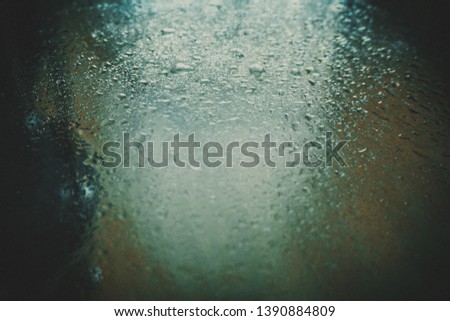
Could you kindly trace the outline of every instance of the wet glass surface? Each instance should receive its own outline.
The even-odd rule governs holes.
[[[381,7],[364,2],[300,0],[296,1],[158,1],[111,3],[79,3],[57,10],[50,27],[39,29],[44,43],[20,72],[16,120],[24,134],[20,174],[25,185],[14,182],[11,194],[16,200],[7,208],[8,238],[4,243],[13,268],[6,268],[3,297],[110,299],[310,299],[401,299],[446,298],[450,282],[447,273],[449,266],[449,98],[448,83],[433,60],[391,23],[389,14]],[[327,131],[349,142],[342,152],[349,167],[290,168],[259,166],[255,168],[140,168],[133,161],[130,168],[103,168],[103,143],[120,140],[125,131],[136,141],[169,142],[177,132],[185,137],[194,131],[199,141],[261,141],[267,132],[277,141],[293,141],[297,147],[311,140],[323,141]],[[7,275],[24,282],[17,289]],[[28,262],[41,266],[35,270],[27,267]],[[28,287],[33,290],[27,296],[21,292]]]

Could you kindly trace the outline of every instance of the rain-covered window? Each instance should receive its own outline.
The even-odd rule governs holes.
[[[1,247],[4,259],[0,268],[0,299],[143,299],[264,300],[414,299],[449,298],[449,236],[449,96],[445,38],[430,35],[443,26],[425,14],[423,22],[418,20],[425,1],[415,1],[405,14],[406,2],[396,5],[383,1],[295,0],[269,1],[258,0],[38,1],[25,5],[3,3],[1,108],[5,112],[2,139],[4,181],[2,186]],[[429,39],[441,39],[442,45],[430,43]],[[429,10],[439,12],[437,4]]]

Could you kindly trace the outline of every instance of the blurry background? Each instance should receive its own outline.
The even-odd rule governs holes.
[[[115,220],[98,223],[97,212],[108,217],[107,202],[89,199],[90,185],[77,184],[86,180],[99,185],[110,175],[85,164],[90,151],[71,131],[83,121],[69,112],[47,113],[48,118],[39,118],[33,112],[40,82],[46,79],[53,81],[59,63],[51,58],[72,54],[63,48],[65,36],[79,33],[111,19],[120,27],[134,20],[132,9],[117,17],[107,15],[116,13],[94,1],[4,1],[0,2],[1,76],[0,96],[2,156],[1,160],[0,273],[0,300],[48,299],[342,299],[449,299],[450,237],[448,124],[449,118],[449,24],[446,1],[340,1],[342,17],[323,28],[307,31],[320,43],[322,35],[336,26],[340,35],[333,59],[344,62],[331,68],[330,77],[335,86],[330,95],[340,104],[347,102],[355,107],[369,110],[369,117],[361,121],[360,114],[342,106],[322,118],[329,128],[341,128],[344,138],[350,132],[353,139],[360,140],[359,147],[349,151],[354,158],[364,153],[363,146],[374,152],[366,161],[374,166],[362,166],[355,160],[347,171],[338,171],[344,181],[314,185],[314,177],[324,180],[337,174],[327,172],[315,175],[308,187],[316,195],[296,198],[296,178],[284,180],[292,187],[273,188],[281,194],[287,195],[286,207],[275,205],[274,215],[293,215],[287,225],[305,224],[296,214],[307,210],[316,215],[297,236],[288,228],[279,235],[293,233],[300,239],[269,247],[289,258],[287,266],[267,267],[267,274],[299,274],[299,277],[273,277],[266,287],[260,287],[242,277],[251,272],[232,272],[216,284],[207,277],[194,293],[179,288],[198,282],[177,279],[182,273],[163,267],[155,273],[155,265],[136,261],[132,268],[120,259],[128,250],[98,250],[97,242],[104,242],[103,238],[128,238],[126,223],[115,232]],[[220,6],[244,16],[264,11],[250,1],[225,2]],[[374,37],[374,49],[384,42],[389,49],[372,60],[370,44],[358,42],[365,35]],[[140,291],[134,290],[146,277],[138,278],[150,266],[152,278],[164,280]],[[322,10],[333,1],[323,1],[323,5],[308,7],[311,19],[324,16]],[[396,69],[392,74],[413,79],[406,89],[383,69]],[[262,46],[275,27],[261,30],[259,35]],[[385,80],[390,89],[380,96],[376,86]],[[250,80],[250,90],[263,90],[266,85]],[[292,284],[293,288],[278,286],[270,293],[270,282]],[[236,282],[238,290],[220,288],[227,282]],[[133,6],[135,2],[117,1],[118,8]],[[108,237],[98,230],[102,223],[111,231]],[[116,264],[119,268],[109,273],[103,264]],[[379,109],[378,100],[389,101],[387,109]],[[322,194],[331,201],[315,204]],[[368,82],[370,89],[356,88],[362,82]],[[280,42],[289,42],[291,35],[285,33]],[[71,16],[80,8],[80,22]],[[70,98],[82,91],[78,88],[67,94]],[[276,16],[276,8],[273,23],[290,17]],[[331,229],[327,242],[319,237]],[[305,66],[299,64],[299,72],[306,76]],[[409,174],[403,182],[392,178]],[[51,62],[42,72],[42,60]],[[363,65],[373,77],[365,78]],[[396,236],[392,239],[382,232],[387,230]],[[302,19],[303,15],[294,12],[291,17]],[[83,21],[91,21],[92,25],[83,28]],[[63,96],[58,103],[64,105],[68,98]],[[359,102],[352,95],[366,96]],[[369,131],[381,124],[380,132]],[[391,143],[398,135],[407,137]],[[111,51],[121,51],[113,43]],[[261,2],[260,7],[272,5]],[[402,38],[397,45],[393,39]],[[193,203],[199,200],[186,198]]]

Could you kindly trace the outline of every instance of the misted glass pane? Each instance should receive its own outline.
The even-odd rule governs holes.
[[[387,5],[365,1],[307,0],[287,1],[214,0],[196,1],[111,1],[86,1],[61,3],[43,8],[45,19],[35,26],[40,39],[20,47],[10,47],[3,55],[10,57],[13,83],[4,89],[3,100],[16,121],[5,130],[8,149],[17,157],[7,161],[11,177],[5,216],[5,252],[9,262],[4,268],[0,298],[130,299],[279,300],[402,299],[448,298],[449,238],[449,86],[435,52],[425,51],[418,41],[394,21],[396,13]],[[174,147],[177,136],[181,143],[179,153]],[[191,133],[195,143],[188,148]],[[204,160],[208,152],[217,156]]]

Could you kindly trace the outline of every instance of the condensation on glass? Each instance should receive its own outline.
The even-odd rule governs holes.
[[[426,246],[439,246],[438,240],[428,243],[443,216],[448,214],[448,120],[448,91],[431,66],[399,32],[383,25],[384,13],[367,3],[355,4],[334,0],[262,1],[162,1],[157,0],[74,6],[58,13],[55,30],[47,30],[49,39],[38,62],[33,95],[25,120],[32,146],[45,151],[39,154],[43,164],[52,164],[53,151],[60,149],[72,155],[69,161],[75,164],[75,174],[57,182],[58,221],[81,220],[90,226],[71,266],[80,267],[90,282],[88,297],[99,299],[322,299],[400,297],[414,290],[425,270],[419,263],[427,254]],[[269,131],[276,141],[292,141],[299,146],[310,140],[322,140],[327,130],[350,142],[342,151],[350,167],[249,168],[138,168],[135,161],[130,169],[101,167],[103,143],[121,140],[123,131],[130,133],[133,140],[159,143],[172,139],[176,133],[186,136],[194,131],[199,141],[261,141]],[[60,143],[62,135],[72,143]]]

